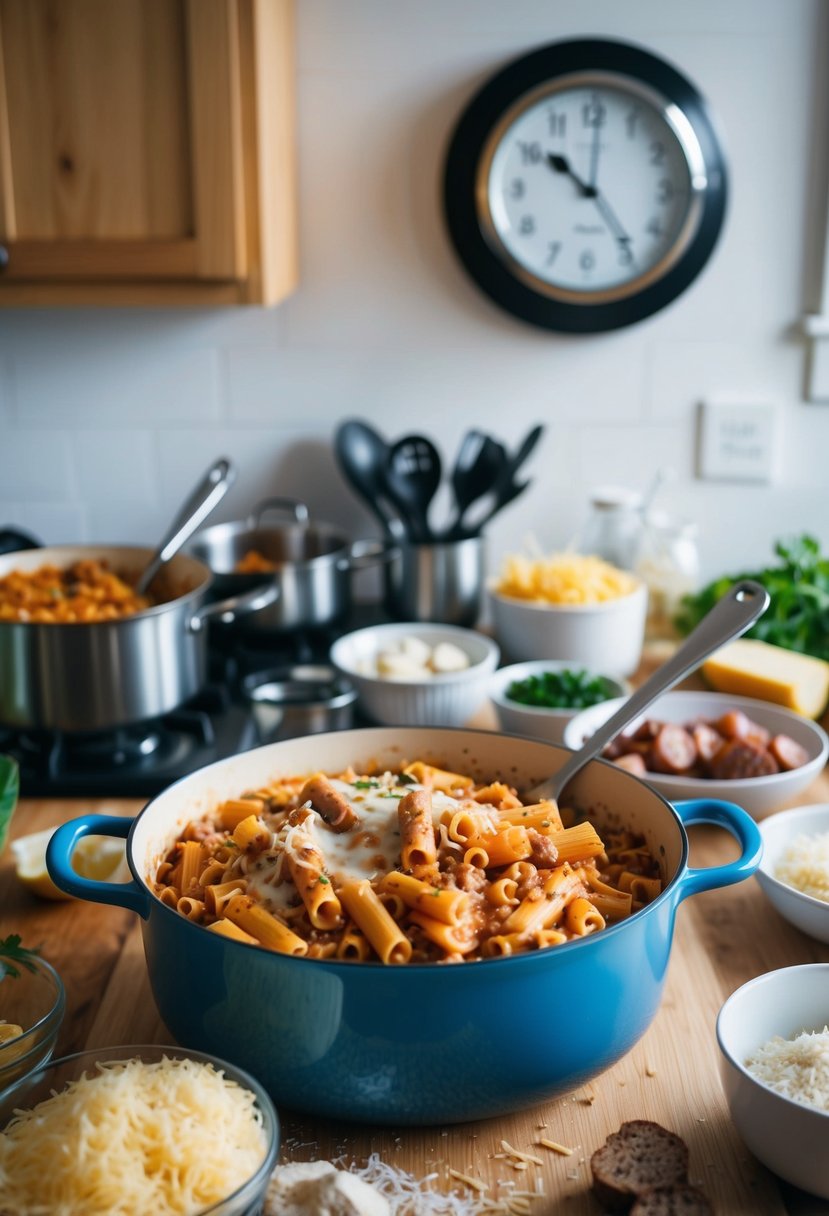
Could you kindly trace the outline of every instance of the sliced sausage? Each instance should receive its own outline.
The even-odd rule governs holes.
[[[692,729],[692,736],[696,745],[700,761],[705,766],[709,765],[724,743],[724,736],[712,726],[704,722],[698,722]]]
[[[697,747],[691,734],[682,725],[669,723],[662,726],[652,743],[648,758],[648,767],[651,771],[667,774],[674,774],[686,773],[697,761]]]
[[[771,739],[769,746],[771,753],[783,771],[788,771],[805,765],[809,760],[809,754],[802,746],[789,736],[782,734],[778,734]]]
[[[738,739],[731,739],[726,742],[714,758],[710,765],[711,777],[716,780],[729,780],[769,775],[779,771],[778,763],[771,753],[746,741]]]
[[[633,738],[638,741],[652,742],[659,733],[662,727],[662,723],[655,719],[645,719],[636,729],[633,733]]]
[[[752,732],[753,723],[743,711],[735,709],[723,714],[715,724],[722,735],[729,739],[746,739]]]
[[[615,757],[615,762],[618,766],[635,775],[641,777],[645,775],[647,771],[647,767],[643,755],[638,752],[631,752]]]

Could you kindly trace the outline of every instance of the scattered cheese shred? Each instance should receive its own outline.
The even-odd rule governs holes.
[[[825,1026],[823,1031],[803,1032],[789,1040],[776,1036],[760,1046],[746,1061],[746,1068],[756,1079],[790,1099],[829,1113],[829,1026]]]
[[[829,903],[829,832],[815,835],[801,834],[795,837],[783,852],[774,870],[774,877],[779,880],[814,898]]]
[[[568,1156],[572,1155],[574,1150],[555,1141],[546,1138],[542,1138],[537,1142],[542,1146],[561,1155]]]
[[[94,1075],[84,1075],[30,1109],[18,1112],[0,1135],[0,1209],[4,1216],[29,1216],[38,1211],[53,1216],[133,1216],[139,1212],[162,1216],[193,1216],[236,1191],[262,1165],[267,1153],[266,1137],[255,1095],[206,1062],[164,1057],[154,1064],[135,1059],[97,1064]]]
[[[378,1153],[373,1153],[363,1168],[352,1167],[352,1172],[375,1188],[388,1202],[393,1216],[528,1216],[532,1211],[531,1200],[543,1198],[543,1191],[531,1192],[514,1191],[502,1197],[481,1194],[477,1188],[483,1184],[452,1169],[447,1170],[448,1175],[473,1190],[474,1194],[444,1193],[432,1189],[428,1184],[434,1179],[434,1174],[420,1180],[405,1171],[382,1160]],[[497,1183],[499,1188],[513,1185],[508,1181]]]

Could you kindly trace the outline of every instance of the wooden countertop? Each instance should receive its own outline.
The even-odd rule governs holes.
[[[829,1216],[829,1204],[784,1186],[752,1158],[732,1127],[720,1085],[714,1020],[723,1001],[740,984],[765,971],[799,963],[829,961],[829,948],[802,935],[776,915],[753,879],[739,885],[694,896],[680,907],[663,1004],[647,1034],[621,1062],[575,1094],[514,1115],[472,1124],[419,1129],[372,1128],[328,1122],[282,1110],[283,1146],[280,1161],[342,1158],[363,1165],[371,1152],[420,1178],[435,1171],[439,1189],[463,1188],[446,1173],[450,1168],[483,1179],[492,1195],[505,1196],[513,1189],[544,1192],[529,1205],[533,1216],[563,1211],[574,1216],[597,1216],[601,1210],[590,1191],[589,1155],[626,1119],[654,1119],[684,1137],[690,1146],[691,1178],[704,1188],[719,1214],[750,1213],[754,1216]],[[123,910],[78,901],[50,903],[37,899],[16,881],[8,849],[0,861],[0,937],[16,931],[58,968],[67,989],[67,1011],[57,1047],[60,1054],[90,1047],[172,1041],[157,1015],[147,980],[138,917]],[[143,803],[136,800],[35,800],[23,798],[14,817],[12,837],[56,825],[88,810],[134,816]],[[692,866],[718,864],[737,855],[735,843],[717,828],[692,828]],[[502,1154],[502,1140],[543,1160],[519,1173]],[[823,772],[797,803],[829,801],[829,771]],[[536,1144],[543,1136],[575,1150],[564,1157]]]

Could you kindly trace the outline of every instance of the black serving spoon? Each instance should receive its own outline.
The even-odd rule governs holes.
[[[380,521],[386,534],[396,539],[402,538],[404,532],[402,521],[392,508],[386,486],[386,468],[389,458],[390,446],[383,437],[368,424],[358,419],[351,419],[340,424],[335,432],[334,449],[338,465],[349,484],[364,501]]]
[[[464,436],[451,473],[451,483],[456,509],[454,518],[444,535],[447,540],[461,539],[466,535],[463,524],[464,516],[471,505],[489,493],[502,477],[507,455],[503,445],[486,433],[476,430],[469,430]]]
[[[426,437],[419,435],[403,436],[390,447],[386,464],[385,481],[387,494],[402,516],[409,539],[416,543],[427,543],[435,539],[428,522],[428,509],[441,481],[442,471],[440,454],[434,444]]]

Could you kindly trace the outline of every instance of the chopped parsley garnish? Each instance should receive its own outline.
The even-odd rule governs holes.
[[[377,779],[371,778],[367,779],[361,779],[352,783],[356,789],[363,789],[378,788],[380,783]]]
[[[320,875],[318,878],[318,882],[325,885],[330,885],[330,880],[324,875]]]
[[[411,774],[407,772],[401,772],[399,775],[398,780],[400,784],[417,784],[416,778]]]
[[[506,696],[509,700],[532,707],[558,709],[585,708],[609,699],[613,691],[604,677],[591,675],[583,670],[564,669],[559,671],[547,671],[510,684],[506,691]]]
[[[20,972],[15,963],[32,972],[37,971],[33,960],[39,954],[39,950],[22,947],[20,934],[12,934],[4,939],[0,939],[0,970],[14,978],[20,978]]]
[[[432,890],[431,894],[435,897],[439,897],[441,893],[441,889],[435,886]]]
[[[383,791],[379,796],[385,798],[395,798],[399,799],[405,796],[404,791],[390,791]]]

